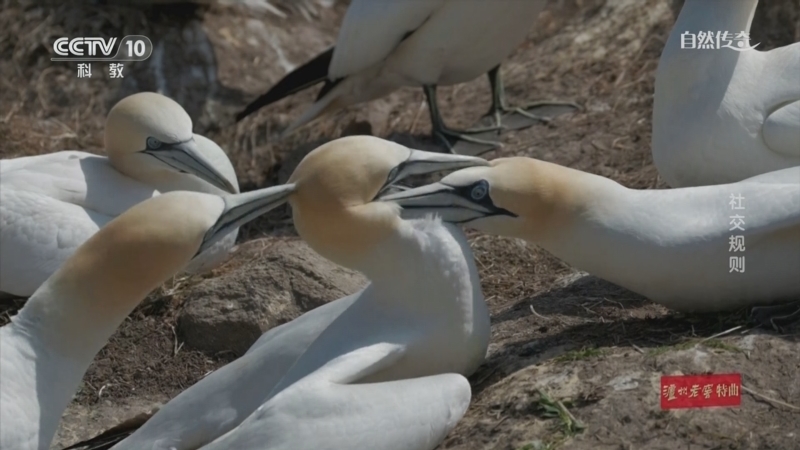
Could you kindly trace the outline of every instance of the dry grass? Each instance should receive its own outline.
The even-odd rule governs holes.
[[[403,89],[383,99],[333,114],[281,141],[278,134],[310,103],[316,92],[306,92],[283,101],[235,125],[232,114],[279,79],[288,70],[332,44],[346,1],[306,14],[291,0],[269,0],[282,14],[227,2],[196,6],[178,5],[132,6],[115,2],[3,0],[0,21],[0,157],[7,158],[70,149],[102,152],[104,114],[119,98],[140,90],[160,90],[181,102],[193,118],[196,132],[210,136],[229,153],[244,191],[284,180],[305,152],[340,135],[365,132],[426,146],[429,125],[419,89]],[[473,407],[441,448],[456,449],[581,448],[790,448],[796,440],[798,422],[788,408],[751,396],[739,414],[730,411],[683,416],[658,412],[647,376],[679,370],[699,370],[683,355],[702,350],[716,352],[709,369],[741,371],[754,392],[794,406],[800,403],[796,356],[785,345],[797,347],[798,335],[770,336],[742,354],[741,330],[715,339],[710,336],[747,324],[742,314],[691,316],[677,315],[628,291],[596,279],[579,279],[574,269],[540,249],[516,240],[469,233],[494,323],[488,362],[473,377]],[[652,97],[656,64],[673,21],[670,0],[551,0],[552,9],[537,20],[524,44],[503,67],[510,103],[556,98],[579,102],[585,110],[543,125],[502,136],[505,147],[486,156],[528,155],[605,176],[633,188],[664,188],[650,157]],[[176,353],[175,312],[185,300],[185,289],[202,278],[174,279],[131,315],[91,367],[71,411],[125,407],[143,399],[166,400],[228,360],[232,355],[204,355],[184,348]],[[120,36],[143,33],[162,46],[167,65],[160,68],[152,61],[130,66],[126,80],[111,80],[103,74],[86,81],[75,78],[74,65],[49,61],[52,41],[59,36]],[[766,49],[800,40],[800,7],[795,0],[760,2],[751,36]],[[440,104],[449,125],[470,127],[489,107],[489,94],[485,78],[440,90]],[[267,235],[277,240],[294,234],[287,210],[276,211],[240,232],[242,242]],[[640,372],[636,397],[621,397],[605,385],[611,377]],[[247,268],[248,262],[235,259],[205,277]],[[1,322],[22,304],[4,301]],[[559,425],[580,422],[588,427],[581,434]],[[96,429],[79,429],[66,440],[93,435]],[[91,423],[98,427],[103,418],[94,416]],[[540,387],[549,399],[536,394]]]

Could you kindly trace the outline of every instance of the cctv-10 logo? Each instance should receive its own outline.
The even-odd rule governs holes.
[[[59,57],[50,58],[54,61],[143,61],[149,58],[153,50],[153,45],[148,37],[141,35],[131,35],[123,37],[114,53],[117,37],[106,38],[98,37],[77,37],[73,38],[63,37],[56,39],[53,45],[53,50]]]

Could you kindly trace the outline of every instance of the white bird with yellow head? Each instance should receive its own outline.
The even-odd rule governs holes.
[[[435,183],[387,196],[383,200],[403,206],[403,216],[410,218],[436,214],[445,221],[460,224],[492,234],[520,238],[538,245],[571,265],[636,292],[675,310],[701,312],[729,310],[751,306],[776,304],[796,300],[800,295],[800,166],[753,177],[733,184],[662,190],[641,190],[629,189],[607,178],[531,158],[495,158],[489,167],[470,168],[455,172]],[[742,250],[731,250],[731,236],[743,236]],[[733,270],[730,258],[745,257],[741,270]],[[732,216],[741,215],[744,223],[733,222]]]
[[[114,106],[107,117],[105,135],[106,157],[79,151],[63,151],[50,154],[0,160],[0,292],[23,297],[29,296],[85,241],[107,223],[134,205],[161,193],[178,190],[194,191],[215,194],[235,193],[239,191],[233,167],[224,151],[211,140],[192,133],[192,120],[179,104],[160,94],[143,92],[126,97]],[[194,260],[186,269],[190,272],[204,271],[220,263],[234,244],[238,232],[234,229],[231,234]]]
[[[214,245],[242,224],[284,203],[295,186],[281,185],[243,194],[217,195],[185,191],[167,193],[134,205],[91,236],[40,286],[10,323],[0,329],[0,449],[47,450],[56,431],[61,417],[93,359],[122,321],[147,294],[184,268],[193,258]]]
[[[432,450],[463,415],[472,396],[466,378],[483,362],[489,341],[490,323],[473,258],[465,237],[458,228],[434,219],[402,220],[398,206],[377,200],[408,176],[489,164],[481,158],[414,150],[374,137],[359,136],[338,139],[314,150],[303,159],[288,181],[297,188],[290,198],[295,227],[313,249],[332,261],[364,273],[372,282],[361,291],[322,306],[264,334],[244,356],[209,375],[161,408],[148,422],[116,446],[114,450],[142,449],[176,450],[209,449],[366,449]]]

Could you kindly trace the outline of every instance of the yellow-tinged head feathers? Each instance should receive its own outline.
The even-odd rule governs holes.
[[[445,177],[438,183],[409,190],[386,197],[385,200],[395,202],[403,207],[403,217],[415,217],[421,214],[437,213],[446,221],[460,223],[489,233],[516,237],[536,241],[569,224],[573,217],[588,206],[593,190],[586,184],[593,176],[573,169],[534,159],[522,157],[492,159],[489,167],[472,167],[455,172]]]
[[[209,228],[214,226],[225,206],[222,198],[214,195],[189,192],[175,192],[158,196],[136,205],[104,226],[78,248],[62,265],[32,296],[14,320],[16,325],[33,330],[56,351],[66,355],[92,357],[129,313],[153,290],[179,272],[194,256],[200,247]]]
[[[401,145],[377,138],[365,136],[355,136],[338,139],[323,145],[309,153],[300,163],[288,181],[296,184],[296,191],[289,200],[293,213],[294,224],[300,235],[316,251],[325,257],[345,266],[356,267],[363,254],[387,236],[400,220],[397,206],[385,203],[372,202],[386,182],[392,170],[409,157],[411,151]]]
[[[522,217],[534,217],[538,220],[554,217],[559,211],[572,209],[579,206],[580,202],[576,191],[572,189],[577,171],[552,163],[525,157],[511,157],[509,158],[499,158],[490,162],[491,168],[485,176],[490,184],[490,194],[495,204],[499,207],[507,209]]]
[[[390,171],[404,161],[410,156],[411,150],[401,145],[375,137],[365,136],[352,136],[335,140],[321,146],[309,153],[300,163],[291,176],[288,182],[297,184],[299,189],[296,196],[302,196],[302,192],[314,191],[318,199],[324,198],[326,202],[344,206],[349,206],[368,203],[373,200],[386,181]]]
[[[320,254],[340,264],[362,270],[358,264],[366,254],[401,225],[399,209],[394,203],[373,201],[387,189],[407,176],[488,164],[485,160],[473,157],[413,150],[392,142],[370,136],[354,136],[334,140],[314,150],[299,164],[289,181],[296,184],[297,190],[290,200],[294,215],[294,223],[301,236]]]
[[[571,187],[571,178],[575,171],[552,163],[525,157],[510,157],[492,160],[488,168],[470,168],[452,174],[442,179],[442,183],[468,183],[483,180],[488,181],[489,196],[494,206],[509,211],[519,217],[503,215],[490,216],[472,221],[469,225],[475,228],[495,234],[507,235],[522,238],[540,237],[547,233],[564,225],[568,218],[568,214],[576,205],[575,191]]]
[[[530,240],[541,239],[569,224],[573,215],[584,208],[586,199],[579,183],[582,173],[576,170],[549,162],[523,157],[499,158],[490,162],[492,166],[485,178],[489,181],[491,198],[495,205],[508,210],[519,216],[517,220],[504,220],[497,217],[476,221],[474,227],[498,234],[509,235]]]
[[[120,155],[129,154],[141,151],[147,148],[147,138],[153,138],[162,143],[173,143],[186,141],[192,138],[192,120],[183,108],[175,101],[165,96],[150,92],[142,92],[123,98],[110,110],[106,120],[104,140],[106,150],[110,158]]]
[[[75,251],[72,255],[33,295],[15,319],[15,326],[34,331],[58,353],[90,357],[103,345],[119,324],[147,294],[179,272],[200,252],[243,224],[284,203],[295,189],[295,185],[279,185],[245,193],[222,196],[188,191],[177,191],[159,195],[134,206],[101,228]]]
[[[217,221],[225,205],[220,197],[206,194],[186,192],[174,192],[161,195],[136,205],[103,227],[80,247],[48,281],[51,287],[94,303],[91,307],[98,309],[132,308],[151,291],[176,274],[192,259],[200,247],[206,233]]]
[[[225,153],[214,143],[206,138],[194,135],[192,131],[192,120],[178,103],[160,94],[144,92],[126,97],[117,103],[110,111],[106,121],[105,144],[110,164],[118,171],[130,177],[151,185],[159,191],[187,190],[217,193],[221,190],[228,193],[239,192],[232,166]],[[202,179],[206,184],[198,183]]]

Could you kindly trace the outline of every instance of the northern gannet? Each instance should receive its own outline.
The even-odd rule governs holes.
[[[281,185],[257,191],[223,196],[194,192],[170,192],[135,205],[107,224],[85,242],[40,286],[10,323],[0,329],[0,448],[19,450],[48,450],[62,415],[94,357],[133,308],[151,291],[182,269],[194,256],[213,245],[235,228],[285,202],[294,185]]]
[[[288,181],[298,188],[289,199],[297,232],[317,252],[336,263],[363,272],[371,282],[350,305],[309,346],[268,395],[267,401],[234,429],[207,446],[203,450],[239,448],[290,449],[342,449],[433,450],[466,412],[472,394],[467,379],[484,360],[490,337],[490,321],[471,250],[461,230],[432,218],[411,221],[401,220],[398,206],[376,200],[388,187],[408,175],[461,166],[487,165],[485,160],[414,151],[400,145],[369,136],[343,138],[315,149],[304,158]]]
[[[133,205],[160,193],[176,190],[185,190],[219,194],[239,192],[233,167],[222,149],[209,139],[192,133],[192,121],[181,106],[167,97],[153,93],[138,93],[122,99],[109,111],[104,138],[107,157],[79,151],[63,151],[50,154],[9,159],[0,161],[0,292],[25,297],[29,296],[85,241],[100,228]],[[191,272],[204,270],[218,263],[233,245],[237,234],[235,229],[231,234],[194,260],[186,269]]]
[[[759,0],[686,0],[662,53],[656,75],[654,104],[652,149],[654,162],[660,175],[672,188],[737,182],[752,176],[800,165],[800,43],[765,51],[750,48],[749,40],[734,39],[748,33]],[[727,32],[727,39],[717,40],[718,34]],[[701,49],[701,45],[711,45],[706,49]]]
[[[364,290],[326,304],[264,334],[242,357],[207,376],[162,407],[147,423],[113,448],[117,450],[179,450],[224,448],[295,449],[432,449],[461,416],[470,400],[470,388],[463,376],[470,373],[483,361],[489,338],[489,319],[469,247],[459,229],[430,220],[401,221],[398,207],[373,200],[405,177],[488,163],[480,158],[419,151],[373,137],[358,136],[338,139],[314,150],[302,161],[289,180],[298,190],[290,197],[296,229],[315,251],[335,262],[364,272],[372,282]],[[370,385],[354,383],[400,381]],[[300,385],[293,383],[309,374]]]
[[[800,166],[769,173],[731,184],[660,190],[633,190],[606,178],[534,159],[516,157],[492,160],[491,167],[469,168],[455,172],[435,183],[386,196],[385,200],[402,205],[404,218],[436,213],[445,221],[462,224],[492,234],[516,237],[536,244],[573,266],[643,295],[672,309],[689,312],[718,311],[797,300],[800,292]],[[732,271],[731,257],[743,257],[742,272]]]
[[[468,135],[502,127],[502,113],[517,114],[527,127],[542,119],[521,108],[507,108],[499,66],[522,42],[547,2],[543,0],[432,0],[409,2],[353,0],[343,20],[336,45],[287,75],[268,92],[255,100],[237,115],[237,121],[265,106],[324,81],[315,103],[286,130],[285,135],[326,113],[382,97],[404,86],[422,86],[428,103],[434,138],[451,150],[458,139],[496,147],[497,142],[477,139]],[[496,126],[475,130],[460,131],[448,128],[440,115],[436,99],[436,86],[452,85],[470,81],[487,73],[492,89],[492,106],[490,110]],[[535,108],[548,104],[577,106],[571,103],[557,102],[540,102],[527,106]]]

